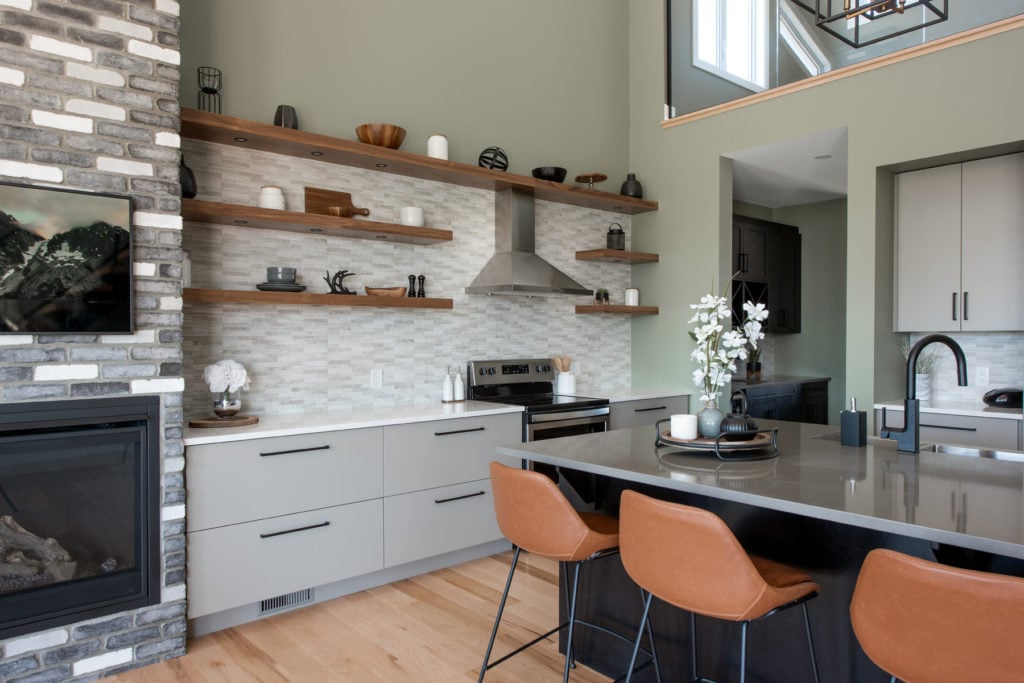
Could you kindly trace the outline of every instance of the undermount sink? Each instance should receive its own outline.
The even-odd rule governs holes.
[[[867,436],[867,443],[869,445],[876,446],[896,443],[890,439],[885,439],[875,436]],[[834,441],[841,441],[841,433],[837,431],[821,435],[813,438]]]
[[[1024,462],[1024,453],[1015,451],[1005,451],[976,447],[945,444],[934,444],[932,445],[922,446],[921,451],[956,455],[1014,462]]]

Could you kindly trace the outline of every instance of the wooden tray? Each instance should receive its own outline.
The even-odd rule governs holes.
[[[227,418],[204,418],[189,420],[188,426],[194,428],[219,428],[249,426],[259,423],[259,416],[245,415],[237,415]]]

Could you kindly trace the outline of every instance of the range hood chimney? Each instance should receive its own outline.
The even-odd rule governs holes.
[[[465,291],[474,294],[543,296],[566,295],[592,296],[593,291],[584,287],[540,257],[535,252],[534,198],[532,192],[513,188],[495,192],[495,253]]]

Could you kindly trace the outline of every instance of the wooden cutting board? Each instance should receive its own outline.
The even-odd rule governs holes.
[[[189,427],[196,428],[222,428],[246,426],[257,424],[259,420],[258,416],[246,415],[237,415],[227,418],[209,418],[193,419],[189,421]]]
[[[330,207],[340,207],[339,216],[347,218],[357,215],[370,216],[370,209],[354,207],[350,193],[310,187],[305,187],[305,212],[326,215],[332,215]]]

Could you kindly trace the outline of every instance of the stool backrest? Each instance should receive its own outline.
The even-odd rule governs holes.
[[[858,577],[850,609],[852,624],[859,642],[870,659],[882,669],[902,680],[935,682],[950,681],[1024,681],[1024,646],[1021,642],[1021,630],[1024,625],[1024,579],[946,566],[885,549],[875,549],[868,554]]]
[[[600,548],[589,549],[588,544],[593,535],[587,525],[550,478],[539,472],[508,467],[497,462],[490,462],[490,473],[496,518],[501,532],[514,544],[530,552],[561,560],[577,560],[585,558]]]
[[[628,574],[638,585],[669,603],[686,610],[725,619],[742,620],[765,612],[759,607],[769,587],[727,525],[714,513],[694,507],[655,499],[627,489],[621,494],[620,513],[620,549],[622,562]]]

